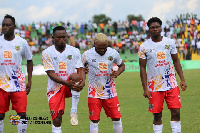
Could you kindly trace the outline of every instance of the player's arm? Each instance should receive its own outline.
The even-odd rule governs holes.
[[[26,90],[27,96],[29,94],[31,87],[32,81],[32,77],[33,65],[33,61],[31,60],[27,60],[27,69],[28,77],[28,81],[26,85]]]
[[[140,76],[143,88],[144,91],[143,96],[146,98],[151,98],[151,94],[149,90],[147,88],[147,80],[146,65],[146,59],[143,59],[139,58],[140,72]]]
[[[50,71],[46,71],[46,72],[50,79],[57,83],[59,83],[63,85],[67,86],[71,88],[75,85],[75,82],[71,80],[67,82],[67,81],[64,80],[58,76],[56,74],[54,70],[48,70]]]
[[[73,90],[78,91],[78,92],[82,90],[85,85],[85,73],[82,67],[81,68],[77,68],[77,73],[80,77],[80,81],[79,84],[75,84],[74,88],[73,89]]]
[[[125,71],[125,65],[123,61],[122,62],[119,66],[118,64],[118,71],[114,71],[112,70],[111,76],[112,78],[116,78],[122,73]]]
[[[180,81],[181,90],[184,91],[185,91],[187,87],[187,83],[186,85],[185,81],[182,69],[180,62],[178,58],[177,52],[176,54],[171,54],[171,55],[175,69],[177,72],[180,78],[181,82]]]

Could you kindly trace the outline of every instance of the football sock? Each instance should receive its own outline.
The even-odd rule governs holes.
[[[3,133],[4,124],[4,120],[0,120],[0,133]]]
[[[154,125],[153,123],[153,127],[154,133],[162,133],[163,125],[164,124],[158,125]]]
[[[28,121],[24,119],[20,119],[20,120],[17,126],[18,132],[19,133],[26,133],[27,127],[27,123],[23,123],[23,122],[27,122]]]
[[[77,112],[77,108],[79,101],[80,96],[80,92],[78,92],[71,90],[72,96],[72,104],[71,113]]]
[[[60,127],[55,127],[52,123],[52,133],[62,133],[61,129],[61,125]]]
[[[179,121],[170,121],[172,132],[173,133],[181,133],[181,122]]]
[[[90,125],[90,133],[98,133],[98,124],[100,123],[93,123],[91,120]]]
[[[121,119],[118,121],[113,121],[113,128],[115,133],[122,133],[123,130],[122,125]]]

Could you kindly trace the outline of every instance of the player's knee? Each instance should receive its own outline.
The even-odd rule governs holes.
[[[5,113],[1,113],[3,114],[0,114],[0,120],[4,120],[5,116]]]
[[[180,120],[180,109],[175,109],[171,110],[171,116],[173,120]]]
[[[20,119],[26,119],[26,112],[22,113],[17,113],[20,117]]]
[[[160,121],[162,117],[162,113],[154,113],[154,120],[156,121]]]

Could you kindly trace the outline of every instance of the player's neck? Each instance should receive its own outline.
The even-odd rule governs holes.
[[[64,47],[59,47],[55,45],[56,50],[61,53],[65,50],[66,46]]]
[[[15,37],[14,33],[13,35],[4,35],[4,39],[8,41],[12,41]]]
[[[161,42],[163,38],[160,34],[159,36],[151,36],[152,41],[155,42]]]

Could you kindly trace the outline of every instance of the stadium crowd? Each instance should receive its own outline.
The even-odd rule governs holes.
[[[65,27],[68,34],[68,44],[69,44],[83,50],[86,50],[93,47],[93,41],[96,33],[101,32],[105,33],[110,41],[109,45],[114,48],[118,50],[123,55],[128,48],[131,54],[138,53],[139,45],[143,43],[145,39],[149,37],[148,33],[149,29],[145,21],[139,21],[133,20],[130,22],[126,21],[122,21],[114,22],[110,21],[106,24],[102,23],[98,24],[88,21],[88,23],[81,23],[80,25],[77,23],[73,24],[68,22],[66,23],[63,22],[53,23],[48,22],[44,23],[39,22],[26,25],[27,24],[17,25],[15,33],[28,41],[31,48],[33,55],[40,52],[53,44],[52,37],[53,28],[58,25]],[[185,59],[191,59],[191,54],[194,53],[200,54],[200,20],[196,19],[176,19],[171,21],[168,25],[164,27],[161,34],[168,37],[172,38],[176,41],[178,53]],[[1,32],[1,25],[0,30]]]

